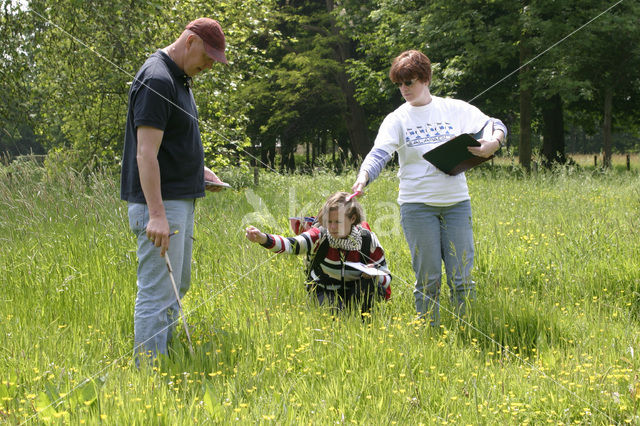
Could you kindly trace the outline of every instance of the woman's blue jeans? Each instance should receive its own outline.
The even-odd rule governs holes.
[[[137,294],[134,315],[134,355],[146,354],[153,358],[160,354],[167,354],[167,346],[171,339],[173,330],[179,322],[179,308],[164,258],[160,256],[161,249],[150,242],[146,234],[146,229],[149,219],[149,210],[146,204],[136,203],[128,203],[129,226],[137,238],[137,255],[138,259],[137,278]],[[168,253],[179,294],[181,299],[187,291],[190,285],[195,199],[186,200],[167,200],[163,201],[171,232],[178,230],[177,234],[171,236]],[[140,359],[136,358],[137,365]]]
[[[474,255],[474,244],[472,230],[472,218],[470,201],[466,200],[450,206],[443,207],[427,205],[423,203],[406,203],[401,205],[401,224],[412,255],[412,264],[416,279],[414,293],[416,310],[419,317],[424,318],[429,315],[431,325],[437,327],[440,323],[439,302],[442,274],[442,262],[444,261],[445,271],[455,315],[461,318],[466,314],[467,305],[475,299],[475,284],[471,277]]]

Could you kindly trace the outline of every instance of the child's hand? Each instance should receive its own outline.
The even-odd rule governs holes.
[[[362,273],[361,277],[365,279],[373,279],[373,277],[365,273]],[[374,268],[375,266],[375,264],[373,263],[366,265],[367,267]]]
[[[263,244],[267,242],[267,239],[266,234],[263,233],[258,229],[252,226],[250,226],[246,228],[246,232],[245,234],[246,238],[252,242],[256,243]]]

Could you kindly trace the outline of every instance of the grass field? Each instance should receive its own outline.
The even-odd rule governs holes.
[[[399,224],[396,177],[388,170],[370,187],[362,201],[368,220],[384,245],[394,278],[392,300],[377,305],[369,322],[363,323],[356,315],[334,318],[308,302],[303,286],[302,258],[279,256],[245,240],[243,228],[250,223],[272,232],[288,234],[288,216],[315,213],[327,194],[350,188],[354,173],[338,176],[327,174],[284,176],[262,173],[259,187],[241,186],[252,177],[241,172],[222,173],[237,189],[207,196],[197,207],[192,288],[184,301],[196,354],[190,356],[185,334],[179,331],[169,359],[153,371],[137,369],[131,364],[136,261],[134,239],[128,229],[125,204],[118,200],[118,178],[99,173],[87,176],[35,167],[0,168],[0,422],[15,424],[187,424],[202,423],[325,424],[346,423],[369,424],[599,424],[640,423],[640,178],[636,169],[629,172],[570,169],[526,176],[507,167],[481,168],[468,173],[474,216],[478,300],[469,323],[455,320],[448,302],[448,289],[443,288],[441,330],[431,330],[414,321],[411,260]]]

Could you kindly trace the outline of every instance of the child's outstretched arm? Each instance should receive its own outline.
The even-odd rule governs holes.
[[[245,231],[246,238],[253,242],[261,244],[264,247],[276,253],[287,253],[295,255],[301,255],[307,253],[319,239],[320,233],[319,228],[313,228],[295,237],[286,237],[278,235],[264,233],[252,226],[248,226]]]
[[[255,243],[261,244],[265,244],[267,241],[267,236],[258,229],[252,226],[250,226],[246,228],[245,235],[248,240]]]

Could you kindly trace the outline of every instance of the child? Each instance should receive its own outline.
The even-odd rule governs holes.
[[[246,230],[247,239],[277,253],[307,254],[310,265],[309,269],[307,290],[315,295],[320,305],[327,305],[343,310],[353,303],[360,304],[362,314],[370,311],[375,295],[389,299],[391,276],[387,267],[383,249],[374,233],[360,225],[364,219],[363,211],[358,201],[345,192],[338,192],[329,197],[318,215],[315,226],[295,237],[285,237],[263,233],[251,225]],[[355,266],[369,266],[377,270],[373,277],[344,262],[353,262]]]

